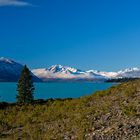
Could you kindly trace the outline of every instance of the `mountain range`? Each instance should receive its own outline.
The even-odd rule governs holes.
[[[92,70],[85,71],[70,67],[66,66],[58,65],[54,65],[48,68],[43,68],[35,69],[31,70],[31,74],[35,82],[53,82],[60,81],[58,82],[67,81],[105,81],[109,79],[128,78],[140,78],[140,69],[138,68],[130,68],[118,71],[119,72],[106,72],[102,71]],[[14,61],[13,60],[2,57],[0,59],[0,82],[14,82],[18,80],[20,73],[23,67],[23,65]]]

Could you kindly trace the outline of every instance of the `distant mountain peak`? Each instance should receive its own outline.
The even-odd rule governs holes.
[[[0,62],[11,63],[11,65],[14,61],[10,59],[4,57],[0,57]]]
[[[123,70],[119,71],[120,72],[128,72],[135,71],[139,71],[140,69],[137,67],[133,67],[131,68],[127,68]]]
[[[45,69],[53,72],[56,73],[60,72],[67,73],[75,73],[79,71],[81,71],[72,67],[65,66],[59,65],[53,65],[47,69]]]
[[[61,65],[52,65],[52,66],[47,69],[54,72],[58,72],[64,67]]]

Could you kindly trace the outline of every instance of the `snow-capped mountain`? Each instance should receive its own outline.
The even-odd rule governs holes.
[[[2,57],[0,59],[0,82],[16,82],[18,79],[22,69],[23,69],[23,65],[20,64],[12,60]],[[36,81],[40,81],[40,79],[39,79],[33,74],[32,73],[33,77],[33,80]]]
[[[84,71],[70,67],[59,65],[54,65],[52,66],[47,69],[43,68],[41,69],[35,69],[31,71],[35,74],[33,75],[35,75],[44,81],[55,81],[53,80],[62,81],[69,81],[86,80],[90,81],[93,80],[102,80],[106,78],[106,77],[101,75],[97,73],[89,72]]]
[[[108,79],[126,78],[139,78],[140,76],[140,69],[138,68],[131,68],[123,70],[116,72],[105,72],[101,71],[93,70],[84,71],[70,67],[59,65],[54,65],[48,68],[44,68],[36,69],[32,70],[33,74],[40,78],[41,79],[46,82],[47,81],[76,81],[80,80],[89,81],[104,81]]]
[[[118,73],[116,72],[106,72],[94,70],[89,70],[85,72],[88,72],[93,73],[103,76],[107,79],[110,79],[111,77],[111,79],[116,77]]]
[[[127,68],[129,69],[122,70],[118,72],[117,73],[116,78],[120,78],[119,77],[123,78],[127,77],[128,78],[139,78],[140,76],[140,69],[138,68]]]

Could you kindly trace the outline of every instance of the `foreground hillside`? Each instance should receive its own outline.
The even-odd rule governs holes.
[[[31,105],[7,105],[7,106],[1,103],[0,116],[0,139],[3,140],[21,140],[56,140],[91,140],[131,140],[135,140],[140,139],[140,80],[136,80],[118,85],[112,87],[107,90],[97,92],[89,96],[82,97],[78,99],[52,100],[44,101],[39,101]]]

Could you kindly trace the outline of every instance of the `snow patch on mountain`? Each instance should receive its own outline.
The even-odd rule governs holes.
[[[3,57],[0,57],[0,62],[9,63],[13,64],[15,62],[11,60]]]

